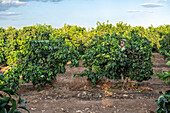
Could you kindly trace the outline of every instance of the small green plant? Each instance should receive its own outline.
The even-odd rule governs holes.
[[[157,102],[154,104],[157,105],[159,106],[156,111],[158,113],[170,113],[170,90],[169,90],[164,93],[160,92],[161,96],[159,97]]]
[[[2,74],[1,72],[0,74],[0,83],[1,81],[0,88],[0,113],[22,113],[18,110],[21,109],[23,109],[27,111],[29,113],[29,110],[24,106],[18,106],[21,104],[25,104],[26,102],[25,100],[20,98],[20,95],[18,100],[17,102],[14,98],[15,96],[15,98],[19,96],[10,88],[9,88],[3,75]]]
[[[166,82],[164,83],[170,84],[170,71],[162,73],[153,73],[158,76],[156,77],[162,80]],[[170,59],[166,64],[170,66]],[[170,54],[169,54],[166,52],[167,57],[170,57]]]
[[[170,90],[169,90],[164,93],[160,92],[161,96],[159,97],[157,102],[154,104],[157,105],[159,106],[156,111],[158,113],[169,113],[170,111]],[[155,76],[156,74],[158,78],[164,81],[169,85],[170,83],[170,71],[162,73],[155,73]],[[167,65],[170,65],[170,61],[169,62],[168,60]],[[169,58],[170,54],[167,54]]]
[[[170,84],[170,71],[162,73],[155,73],[159,79],[163,79],[161,80],[165,81],[165,83]]]

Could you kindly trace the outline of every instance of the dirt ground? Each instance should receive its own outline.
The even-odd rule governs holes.
[[[82,73],[85,68],[82,65],[82,60],[80,63],[80,67],[76,68],[77,67],[70,68],[69,66],[65,66],[67,70],[65,74],[58,74],[56,78],[58,79],[54,81],[52,86],[49,85],[42,90],[38,92],[33,88],[31,83],[27,84],[21,85],[21,90],[17,92],[19,92],[22,98],[26,99],[27,103],[26,107],[30,110],[31,113],[154,113],[157,107],[154,103],[158,99],[159,95],[159,91],[163,91],[170,90],[170,87],[161,80],[157,79],[155,75],[152,75],[152,79],[148,81],[141,82],[140,85],[133,81],[122,84],[121,82],[117,82],[112,80],[108,80],[107,78],[103,78],[98,85],[92,88],[92,83],[86,80],[86,77],[80,78],[82,77],[72,77],[76,73]],[[166,63],[159,54],[155,53],[155,57],[153,59],[153,67],[155,72],[161,72],[165,71],[170,70],[170,68],[164,64]],[[3,67],[1,71],[3,71]]]

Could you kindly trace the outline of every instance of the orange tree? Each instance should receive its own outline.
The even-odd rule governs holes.
[[[65,68],[65,64],[66,66],[67,62],[71,61],[71,67],[74,66],[78,66],[78,64],[79,52],[73,46],[69,46],[67,45],[64,37],[60,37],[56,39],[42,40],[28,40],[28,43],[27,48],[24,49],[24,54],[21,54],[20,60],[12,67],[7,71],[5,73],[6,78],[7,76],[8,82],[11,88],[17,89],[19,88],[20,78],[21,76],[21,81],[25,83],[26,82],[27,83],[31,81],[32,82],[34,86],[38,85],[41,87],[40,88],[44,86],[48,83],[51,83],[52,80],[55,79],[56,74],[61,73],[65,73],[66,69]],[[22,77],[21,75],[22,73]]]
[[[78,74],[78,76],[88,76],[88,80],[92,81],[93,82],[93,86],[95,86],[98,80],[102,79],[104,76],[110,79],[114,79],[117,80],[121,79],[121,77],[125,78],[127,77],[131,79],[132,80],[136,80],[140,82],[144,80],[147,80],[151,78],[150,75],[154,74],[153,73],[151,57],[152,55],[152,47],[147,39],[139,36],[136,32],[133,31],[128,35],[132,38],[128,39],[116,34],[111,35],[107,33],[104,37],[100,36],[93,39],[90,44],[89,49],[85,51],[85,53],[82,57],[83,61],[84,59],[83,65],[88,68],[82,74]],[[125,43],[125,50],[122,50],[120,43],[121,40],[126,40]]]

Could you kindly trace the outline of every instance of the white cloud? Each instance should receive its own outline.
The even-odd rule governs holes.
[[[132,12],[133,13],[138,12],[142,12],[139,10],[128,10],[128,12]]]
[[[137,13],[144,12],[149,13],[153,13],[153,11],[140,10],[128,10],[129,13]]]
[[[170,0],[157,0],[157,2],[166,2],[170,1]]]
[[[144,3],[139,5],[147,8],[149,8],[160,7],[164,7],[164,5],[155,3]]]
[[[27,2],[33,1],[37,1],[40,2],[38,1],[43,2],[61,2],[63,0],[18,0],[20,1]]]
[[[4,11],[7,10],[12,7],[17,7],[22,6],[28,4],[25,2],[18,1],[6,0],[0,0],[0,11]]]
[[[19,15],[23,13],[15,12],[8,12],[4,13],[0,13],[0,16],[8,16]]]
[[[142,12],[153,13],[153,11],[152,11],[144,11]]]
[[[25,2],[18,1],[6,0],[1,0],[1,4],[5,5],[9,4],[7,5],[12,5],[16,6],[25,5],[27,3]]]

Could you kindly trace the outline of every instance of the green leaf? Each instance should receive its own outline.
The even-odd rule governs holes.
[[[16,102],[15,100],[11,98],[10,100],[12,104],[12,108],[10,112],[8,113],[12,113],[17,109]]]
[[[165,64],[168,65],[170,66],[170,61],[169,61]]]
[[[159,105],[158,101],[157,103],[156,101],[155,105]]]
[[[20,108],[27,111],[29,113],[30,113],[29,110],[30,109],[28,109],[24,106],[20,106],[17,108]]]
[[[0,90],[6,92],[11,92],[11,89],[7,87]]]
[[[22,104],[26,105],[26,103],[25,99],[21,99],[21,97],[19,97],[19,99],[18,104]]]
[[[159,107],[158,109],[157,107],[157,111],[156,109],[157,113],[162,113],[162,109]]]
[[[0,108],[4,108],[7,104],[7,102],[2,102],[4,103],[0,104]]]
[[[5,102],[9,101],[10,99],[10,97],[2,97],[1,96],[0,101]]]
[[[16,110],[12,113],[22,113],[18,110]]]

